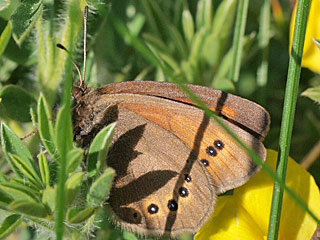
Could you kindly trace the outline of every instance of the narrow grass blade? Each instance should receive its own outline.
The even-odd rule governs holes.
[[[248,0],[239,0],[236,18],[235,28],[233,42],[233,62],[232,67],[230,73],[231,78],[233,82],[238,82],[240,73],[240,68],[241,64],[243,39],[245,31],[246,22],[248,9]]]

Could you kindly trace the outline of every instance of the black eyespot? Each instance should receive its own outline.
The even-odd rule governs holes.
[[[208,146],[206,150],[207,154],[209,154],[211,156],[216,156],[217,154],[217,152],[213,146]]]
[[[136,218],[138,217],[138,215],[135,211],[135,213],[133,213],[133,217]]]
[[[204,166],[208,167],[209,165],[209,164],[208,160],[204,159],[201,159],[203,160],[199,160],[203,163]]]
[[[158,212],[159,208],[158,206],[154,204],[150,204],[148,208],[148,211],[150,214],[154,214]]]
[[[178,203],[174,200],[169,200],[168,203],[168,207],[170,211],[177,211],[178,207]]]
[[[190,175],[186,174],[185,175],[185,181],[190,182],[191,182],[192,179]]]
[[[222,141],[218,140],[217,139],[214,143],[214,145],[217,149],[222,150],[224,147],[224,143]]]
[[[188,189],[184,187],[180,187],[179,190],[179,195],[182,197],[187,197],[189,193],[188,194]]]

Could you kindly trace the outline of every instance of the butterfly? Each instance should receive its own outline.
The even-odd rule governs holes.
[[[112,122],[116,122],[115,132],[110,147],[107,159],[107,165],[115,169],[116,175],[110,194],[107,206],[112,218],[121,228],[136,232],[142,235],[157,235],[168,234],[175,236],[187,232],[193,233],[199,230],[209,218],[214,209],[218,195],[244,184],[260,169],[251,159],[249,155],[234,141],[216,121],[210,118],[174,84],[162,82],[139,81],[108,84],[97,88],[88,88],[83,85],[73,88],[74,101],[73,114],[74,138],[84,146],[88,146],[96,134],[104,127]],[[185,85],[201,99],[209,109],[216,113],[227,127],[244,143],[259,155],[263,161],[266,157],[266,151],[262,142],[269,130],[270,120],[268,112],[258,104],[234,95],[205,87],[193,85]]]

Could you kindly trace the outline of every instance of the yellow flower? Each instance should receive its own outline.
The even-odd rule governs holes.
[[[268,231],[269,216],[270,212],[273,188],[273,180],[262,170],[246,184],[234,190],[233,196],[222,196],[218,198],[218,203],[214,214],[212,218],[195,236],[195,240],[210,239],[218,240],[221,239],[232,239],[261,240],[266,239]],[[315,231],[318,224],[306,213],[285,193],[284,194],[279,234],[279,240],[290,239],[290,240],[299,239],[310,239]],[[307,205],[318,218],[320,217],[320,197],[319,190],[312,176],[298,164],[289,157],[287,172],[286,183]],[[272,150],[268,150],[266,163],[275,170],[277,158],[277,152]]]
[[[320,6],[320,0],[311,0],[311,6],[309,14],[305,39],[304,52],[303,50],[302,66],[308,68],[316,73],[320,73],[320,50],[315,44],[311,38],[320,39],[320,16],[319,12]],[[296,12],[297,6],[297,2],[292,15],[290,27],[290,52],[291,50],[292,42]]]

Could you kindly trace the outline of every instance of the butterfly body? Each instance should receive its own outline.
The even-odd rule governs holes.
[[[112,122],[118,122],[108,155],[107,164],[116,170],[116,176],[110,196],[109,203],[113,218],[121,227],[144,234],[161,234],[168,233],[174,236],[184,232],[196,232],[210,216],[213,210],[217,195],[243,184],[259,170],[246,153],[214,120],[208,118],[201,109],[191,102],[181,90],[173,84],[142,81],[110,84],[94,89],[88,89],[75,96],[76,103],[73,110],[73,119],[75,138],[85,145],[89,145],[95,134],[102,128]],[[211,110],[221,115],[221,119],[242,141],[253,149],[264,160],[266,155],[264,146],[261,141],[265,136],[269,127],[269,115],[262,107],[250,101],[220,91],[198,86],[188,85],[194,93],[200,97]]]

